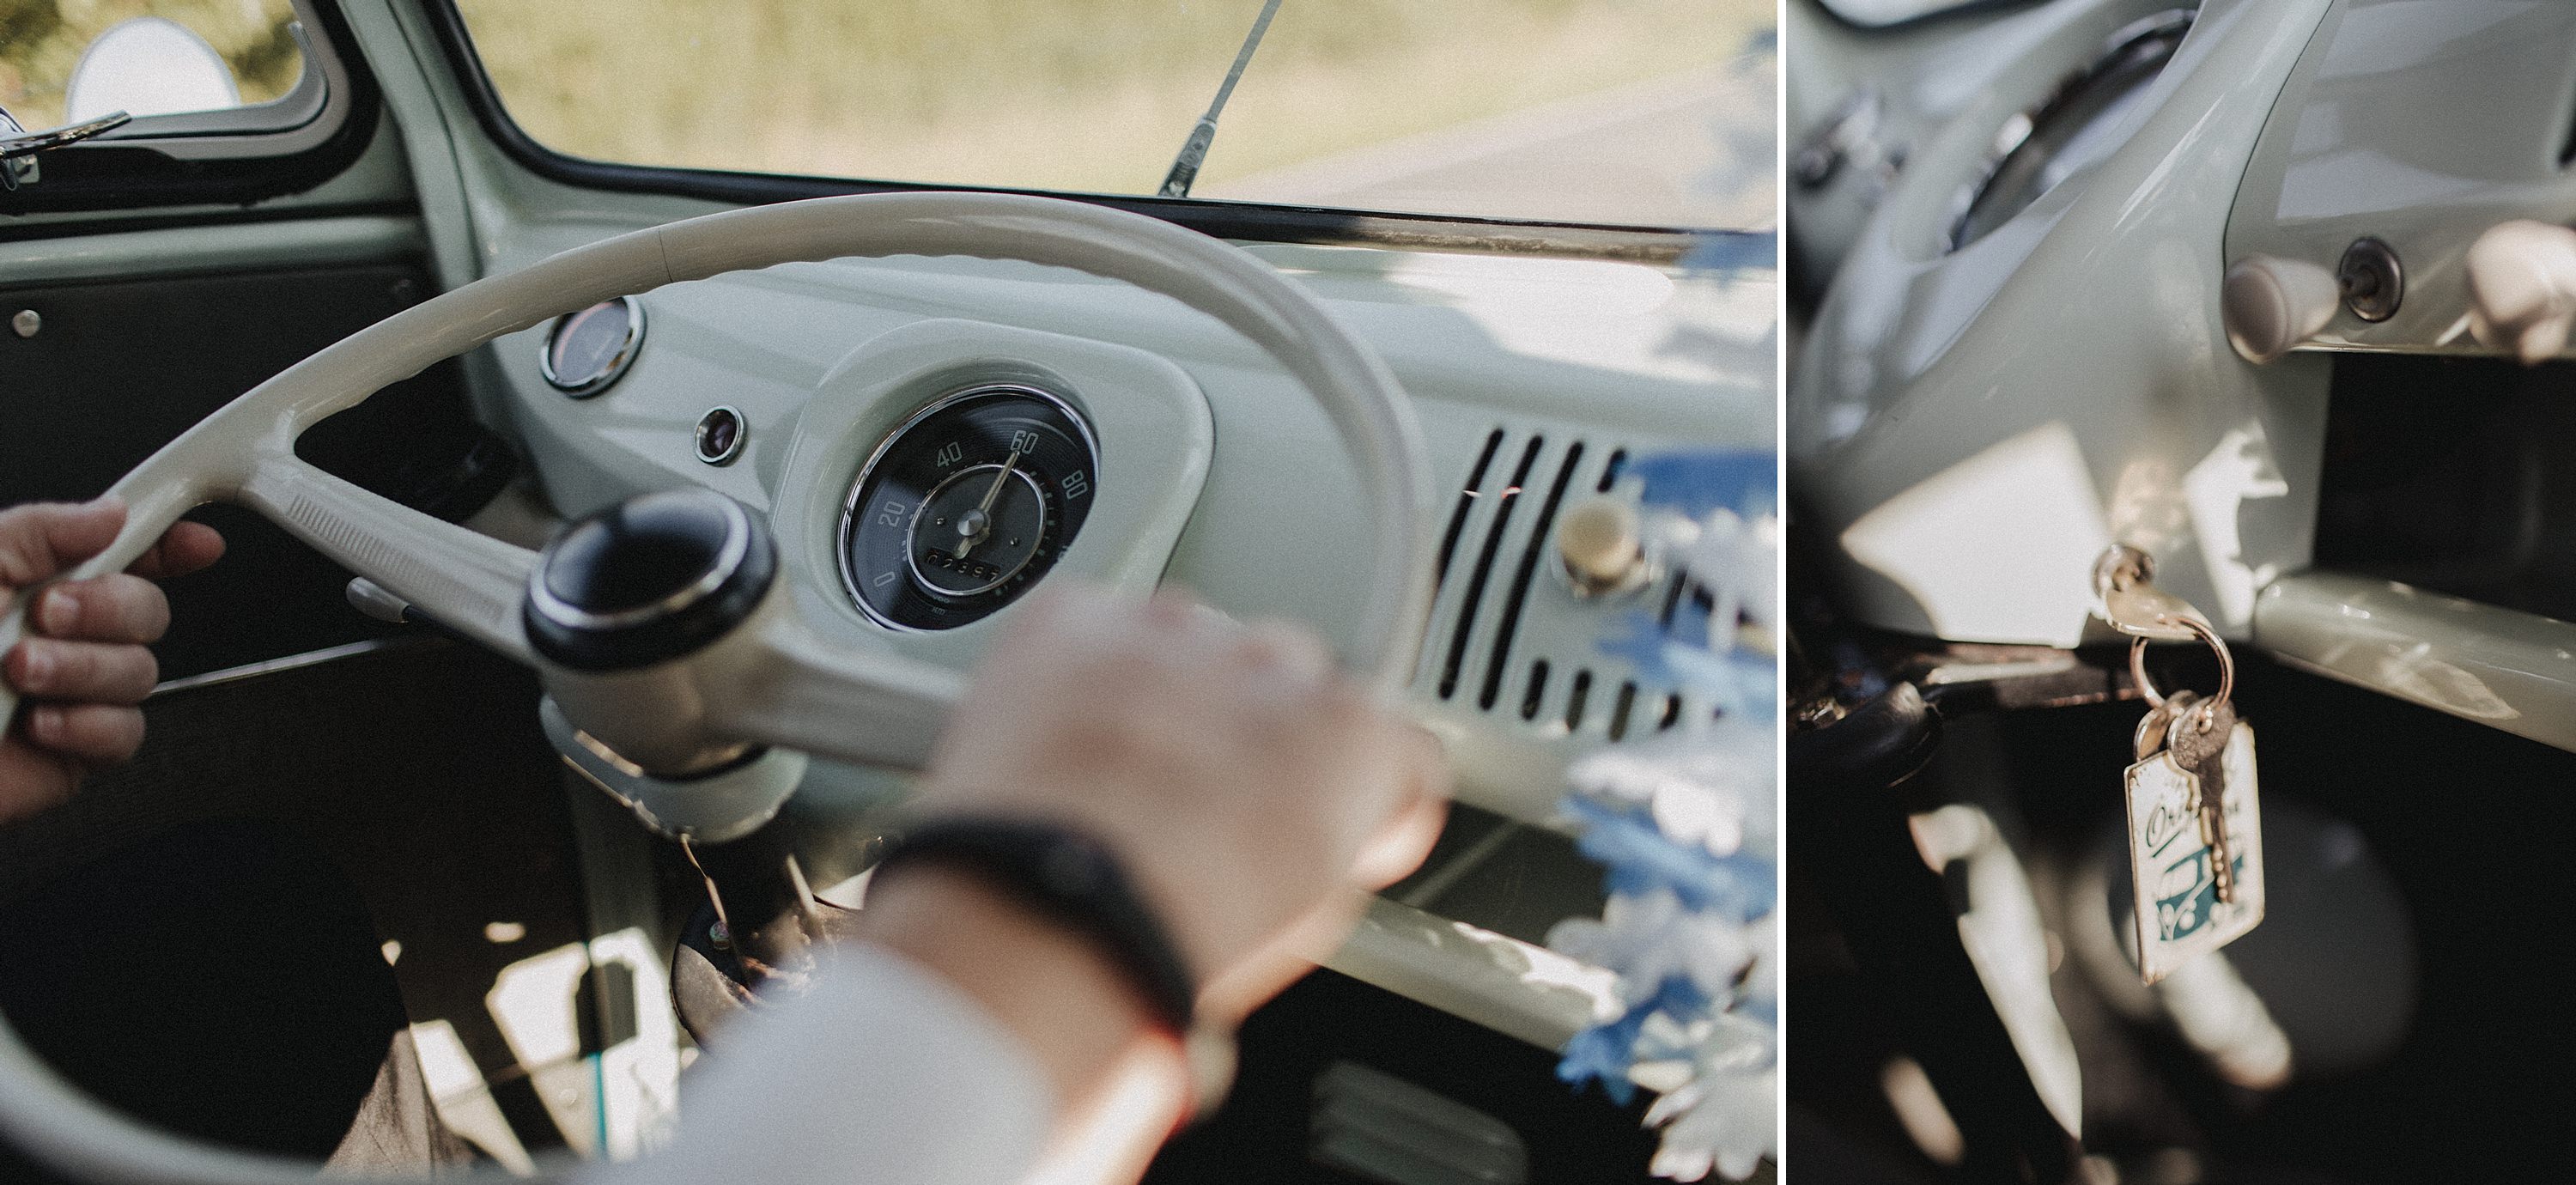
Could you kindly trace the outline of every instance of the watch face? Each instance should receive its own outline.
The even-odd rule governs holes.
[[[871,618],[899,629],[948,629],[979,619],[1012,602],[1042,578],[1080,531],[1098,481],[1096,446],[1089,427],[1065,400],[1034,387],[992,384],[949,395],[924,407],[882,442],[858,475],[844,509],[840,538],[841,566],[850,595]]]

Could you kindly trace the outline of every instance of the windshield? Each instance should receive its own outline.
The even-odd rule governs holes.
[[[580,5],[458,0],[477,52],[509,114],[537,142],[571,156],[632,164],[1107,194],[1155,194],[1252,33],[1264,0],[875,0],[614,0]],[[1774,215],[1769,0],[1283,0],[1231,92],[1189,194],[1196,197],[1459,216],[1692,228],[1770,226]]]

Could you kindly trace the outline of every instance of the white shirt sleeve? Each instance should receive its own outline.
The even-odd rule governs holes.
[[[899,1182],[905,1185],[991,1185],[1024,1179],[1035,1165],[1057,1105],[1050,1085],[1027,1048],[977,1003],[943,978],[884,947],[857,942],[823,953],[816,986],[806,997],[735,1018],[688,1084],[674,1144],[635,1163],[592,1166],[580,1179],[600,1185],[700,1185],[724,1181]]]

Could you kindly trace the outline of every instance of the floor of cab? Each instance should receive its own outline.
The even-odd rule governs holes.
[[[150,701],[148,743],[131,765],[92,777],[71,802],[0,832],[0,907],[40,900],[48,887],[183,835],[212,836],[174,851],[204,870],[204,896],[243,901],[224,925],[230,945],[208,943],[208,982],[160,984],[178,1002],[267,966],[350,969],[350,953],[389,964],[410,1022],[448,1021],[522,1140],[539,1149],[552,1138],[552,1124],[490,1014],[483,996],[506,965],[584,937],[585,917],[561,767],[535,723],[536,684],[524,669],[469,647],[417,637],[325,663],[174,691]],[[168,966],[165,950],[134,945],[108,926],[46,929],[52,950],[14,950],[8,964],[20,975],[48,975],[67,958],[100,968]],[[234,1052],[294,1034],[199,1032],[167,1049],[170,1115],[143,1114],[188,1129],[204,1119],[187,1111],[188,1056],[212,1047]],[[225,844],[238,844],[261,884],[292,883],[272,900],[243,899],[226,880]],[[165,913],[188,916],[199,902],[143,900],[125,916],[146,935]],[[259,1008],[207,1011],[207,1027],[261,1025]],[[329,864],[307,877],[270,851],[280,846]],[[99,1074],[99,1057],[57,1059],[75,1083]],[[43,1033],[65,1052],[108,1047]],[[131,881],[166,881],[166,867],[138,868]],[[333,915],[342,906],[354,906],[358,929]],[[343,1086],[309,1079],[300,1088],[334,1092]],[[326,881],[359,900],[333,902]],[[277,992],[278,980],[257,980],[249,990]]]

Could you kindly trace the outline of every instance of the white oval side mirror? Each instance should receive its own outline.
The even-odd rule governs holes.
[[[240,93],[232,68],[206,40],[183,25],[161,17],[137,17],[114,25],[92,40],[75,66],[65,90],[65,120],[75,123],[119,109],[140,116],[222,109],[241,105]]]

